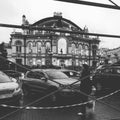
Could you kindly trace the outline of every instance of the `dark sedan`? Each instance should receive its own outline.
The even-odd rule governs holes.
[[[68,97],[72,97],[78,93],[74,89],[80,89],[79,88],[80,84],[80,80],[78,83],[76,79],[74,79],[70,78],[62,72],[58,70],[50,69],[40,70],[42,69],[34,69],[30,71],[29,71],[25,74],[25,78],[23,79],[22,80],[23,83],[22,86],[24,94],[35,93],[40,93],[45,95],[54,91],[58,90],[58,92],[50,96],[50,97],[52,101],[56,101],[57,97],[57,96]],[[74,84],[72,83],[77,82]],[[74,87],[74,88],[73,90],[72,88]],[[70,85],[73,84],[72,86]]]
[[[115,90],[120,89],[120,66],[107,66],[105,67],[104,67],[100,69],[95,72],[92,79],[93,79],[93,82],[97,90],[97,91],[106,90]]]

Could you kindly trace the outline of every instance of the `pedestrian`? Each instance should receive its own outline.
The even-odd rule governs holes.
[[[83,67],[80,79],[81,79],[80,89],[81,95],[81,102],[83,103],[88,101],[88,96],[91,94],[92,90],[92,81],[90,79],[90,70],[88,65],[87,64],[83,64],[82,67]],[[81,116],[82,120],[85,120],[86,118],[86,104],[82,104],[84,105],[81,105],[81,111],[79,111],[83,114]],[[79,113],[78,114],[79,116]]]

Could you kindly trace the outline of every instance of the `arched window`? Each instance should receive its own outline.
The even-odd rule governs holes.
[[[30,41],[28,44],[28,52],[31,53],[32,53],[33,45],[32,41],[31,43]]]
[[[78,49],[78,54],[81,55],[82,55],[82,46],[83,45],[79,44]]]
[[[84,48],[85,52],[85,56],[86,54],[88,57],[89,53],[88,46],[86,45],[84,46],[85,50]]]
[[[21,53],[22,42],[18,40],[18,42],[17,40],[15,44],[16,46],[16,52]]]
[[[51,50],[51,46],[50,42],[46,42],[46,53],[50,52]]]
[[[86,53],[85,45],[82,45],[82,54],[83,56],[87,54]]]
[[[71,52],[72,54],[76,54],[76,47],[74,43],[72,44],[71,45]]]
[[[58,54],[67,54],[67,42],[65,38],[60,38],[58,41]]]
[[[37,42],[37,52],[40,53],[41,53],[41,42]]]

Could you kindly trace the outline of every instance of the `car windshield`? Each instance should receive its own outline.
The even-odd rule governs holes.
[[[47,75],[51,78],[54,79],[64,79],[69,77],[63,73],[59,71],[46,71]]]
[[[12,82],[12,81],[5,73],[1,72],[0,73],[0,83]]]

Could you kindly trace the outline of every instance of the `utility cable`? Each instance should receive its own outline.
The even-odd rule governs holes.
[[[119,110],[113,106],[105,103],[101,101],[94,98],[93,97],[93,96],[88,95],[80,91],[77,91],[75,88],[75,91],[79,92],[84,95],[91,98],[92,99],[99,102],[104,104],[120,112],[120,110]],[[38,99],[31,103],[26,105],[22,108],[20,110],[25,108],[26,107],[35,103],[41,100],[42,100],[47,97],[53,94],[54,94],[60,90],[57,90],[53,92],[39,99]],[[19,111],[19,109],[15,111],[6,115],[1,118],[0,119],[2,119],[18,111]]]
[[[4,24],[0,23],[0,27],[2,27],[15,28],[22,29],[37,30],[42,30],[56,32],[66,33],[75,34],[85,35],[94,36],[109,37],[120,38],[120,35],[105,34],[95,33],[89,33],[82,31],[77,30],[77,31],[68,30],[60,29],[53,28],[49,28],[45,27],[47,28],[42,27],[28,26],[15,25],[9,24]],[[23,37],[29,37],[29,35],[26,35],[22,34]],[[40,35],[37,35],[38,38]],[[54,33],[53,36],[55,35]],[[49,34],[48,36],[50,36]],[[91,41],[90,39],[89,41]],[[120,10],[120,7],[119,8]]]
[[[28,71],[34,72],[32,70],[25,67],[17,63],[15,63],[6,59],[6,58],[0,55],[0,58],[6,61],[8,61],[20,67],[21,68],[26,69]],[[56,81],[49,79],[51,81],[56,83],[60,85],[62,85],[62,84]],[[36,76],[38,74],[39,76],[39,73],[36,73]]]
[[[114,2],[112,0],[108,0],[115,5],[115,6],[120,7],[120,6],[119,6]]]
[[[106,4],[99,3],[86,1],[78,0],[54,0],[56,1],[65,2],[77,4],[87,5],[91,6],[100,7],[112,9],[120,10],[120,7],[119,6],[115,6]]]
[[[96,98],[93,96],[87,94],[79,90],[77,90],[74,88],[73,88],[75,91],[80,93],[81,94],[86,96],[90,98],[94,101],[96,101],[105,105],[119,112],[120,112],[120,109],[119,109],[112,105],[102,101],[101,100]]]
[[[22,108],[21,109],[25,108],[26,106],[31,105],[41,100],[42,100],[47,97],[59,91],[60,90],[57,90],[41,98],[34,101],[33,102],[26,105]],[[87,96],[93,98],[91,99],[97,100],[91,96],[87,95],[88,94],[82,93],[81,91],[79,92]],[[14,112],[10,113],[2,117],[4,118],[6,116],[6,117],[14,113],[15,113],[15,110]],[[71,84],[69,85],[71,86],[73,85],[77,82],[75,82]],[[84,78],[82,79],[84,79],[91,76],[87,76]],[[111,107],[115,109],[114,107],[109,105]],[[16,113],[18,111],[20,111],[18,110],[20,109],[16,110]],[[80,80],[76,81],[79,82],[79,81]],[[106,105],[108,105],[107,103]],[[2,119],[1,117],[0,119]],[[62,89],[63,89],[63,88],[62,87]],[[102,101],[102,103],[103,103],[103,102]],[[104,104],[105,104],[105,103],[104,102]],[[120,113],[120,110],[119,111]]]
[[[2,119],[11,115],[14,113],[15,113],[22,109],[26,108],[26,107],[35,103],[51,95],[56,93],[57,92],[59,91],[57,90],[41,98],[34,101],[33,102],[26,105],[21,108],[6,115],[0,118],[1,119]],[[108,104],[104,102],[99,99],[95,99],[93,96],[85,94],[84,92],[79,91],[74,88],[74,89],[76,92],[80,92],[80,94],[82,94],[86,96],[91,98],[93,100],[103,104],[113,109],[118,111],[119,113],[120,111],[120,110],[115,107],[112,105]]]
[[[37,102],[44,99],[49,96],[54,94],[55,93],[59,91],[60,90],[56,90],[56,91],[49,94],[43,97],[32,102],[24,106],[24,107],[10,113],[0,118],[1,119],[2,119],[11,115],[14,113],[18,112],[19,110],[24,109],[24,108]],[[8,60],[4,58],[5,57],[0,56],[0,58],[5,59],[3,60]],[[13,63],[19,66],[20,68],[21,66],[19,64]],[[76,83],[77,82],[70,84],[72,85]],[[76,81],[79,82],[79,81],[80,80]],[[64,89],[63,87],[62,89]],[[24,66],[24,68],[25,68],[25,67]],[[28,70],[28,69],[27,68],[27,70]]]
[[[58,90],[53,91],[55,92],[51,92],[51,93],[44,96],[28,104],[27,104],[21,108],[18,109],[5,115],[1,117],[0,116],[0,120],[5,118],[21,110],[26,108],[28,106],[38,102],[50,96],[51,95],[52,95],[58,92],[60,89]]]

